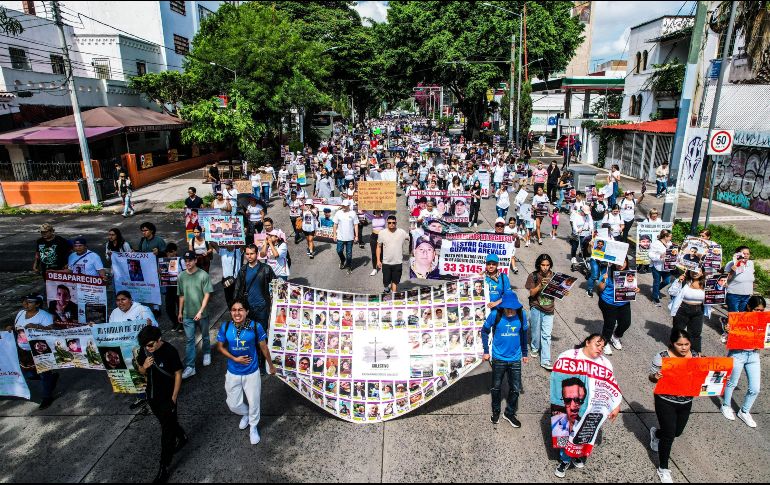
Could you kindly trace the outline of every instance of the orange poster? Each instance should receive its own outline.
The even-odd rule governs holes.
[[[729,330],[727,344],[727,350],[745,350],[766,349],[770,348],[770,312],[733,312],[728,314],[728,322]]]
[[[734,360],[730,357],[700,357],[696,358],[664,358],[661,372],[664,376],[658,381],[653,394],[662,394],[680,396],[700,397],[705,396],[721,396],[732,372]]]

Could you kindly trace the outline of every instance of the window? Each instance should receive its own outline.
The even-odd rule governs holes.
[[[629,111],[629,115],[631,116],[635,116],[636,114],[636,97],[632,95],[630,99]]]
[[[642,55],[642,70],[645,71],[647,70],[648,58],[648,52],[649,51],[645,50]]]
[[[199,17],[199,21],[201,22],[208,18],[209,16],[213,15],[214,12],[204,7],[199,5],[198,8]]]
[[[186,15],[186,8],[185,1],[181,0],[170,0],[169,4],[171,11],[178,13],[182,15]]]
[[[36,15],[36,9],[35,11],[34,1],[30,1],[26,0],[21,2],[23,3],[22,4],[23,12],[28,15]]]
[[[636,98],[636,114],[637,116],[641,116],[642,112],[643,102],[643,98],[641,94],[638,94]]]
[[[91,62],[94,68],[95,77],[98,79],[110,79],[111,75],[109,61],[109,59],[103,58],[95,59]]]
[[[723,52],[725,46],[726,32],[725,32],[720,35],[719,40],[718,49],[716,53],[716,58],[721,59]],[[728,56],[732,56],[735,46],[735,42],[738,31],[738,29],[734,29],[732,38],[728,53]]]
[[[11,64],[13,69],[26,70],[31,70],[31,67],[25,51],[22,49],[13,47],[9,47],[9,53],[11,60]]]
[[[641,59],[641,54],[642,53],[638,52],[636,54],[636,62],[635,66],[634,71],[636,74],[640,73]]]
[[[177,54],[183,55],[187,55],[189,52],[189,40],[185,37],[176,34],[175,33],[173,37],[174,41],[174,47]]]
[[[62,56],[50,54],[50,57],[53,74],[61,74],[61,75],[65,74],[65,66],[64,59]]]
[[[147,73],[146,64],[147,63],[140,61],[136,61],[136,66],[137,76],[142,76],[146,74]]]

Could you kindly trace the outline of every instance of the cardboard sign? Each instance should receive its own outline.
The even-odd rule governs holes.
[[[618,271],[614,273],[614,302],[629,302],[636,301],[637,277],[637,271]]]
[[[358,185],[358,205],[361,210],[390,210],[395,211],[397,208],[397,198],[396,193],[397,183],[390,181],[361,181]]]
[[[661,372],[664,376],[658,381],[653,394],[661,394],[679,396],[701,397],[706,396],[721,396],[732,372],[734,360],[730,357],[700,357],[696,358],[664,358]]]
[[[235,187],[239,193],[244,193],[249,194],[253,192],[253,189],[250,180],[235,180],[234,183]]]
[[[551,279],[546,287],[541,291],[545,295],[560,300],[564,298],[577,280],[577,278],[561,273],[556,273]]]
[[[727,350],[745,350],[766,349],[770,348],[770,312],[732,312],[728,314],[728,331]]]
[[[616,241],[612,239],[596,238],[592,250],[592,258],[598,261],[602,261],[612,263],[621,264],[626,257],[629,245],[626,243]]]

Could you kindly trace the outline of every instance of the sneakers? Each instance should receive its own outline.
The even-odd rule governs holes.
[[[244,430],[249,427],[249,417],[248,415],[244,415],[241,419],[239,424],[239,428],[240,430]]]
[[[650,430],[650,449],[655,452],[658,452],[659,448],[659,440],[656,436],[657,428],[655,427],[651,427]]]
[[[575,468],[580,469],[584,468],[585,466],[585,458],[573,458],[572,460],[572,464]]]
[[[139,408],[144,406],[147,402],[145,399],[137,398],[130,406],[130,410],[135,410]]]
[[[552,371],[553,369],[553,365],[549,362],[545,362],[547,363],[541,363],[540,366],[548,371]]]
[[[499,413],[493,413],[490,419],[491,422],[496,425],[497,424],[499,423],[499,419],[500,415]]]
[[[671,471],[669,469],[665,469],[657,468],[657,473],[662,484],[663,483],[673,483],[673,480],[671,475]]]
[[[174,450],[174,454],[180,451],[187,444],[188,440],[188,439],[187,435],[183,434],[182,436],[176,439],[176,445]]]
[[[203,366],[209,366],[211,363],[211,354],[209,353],[205,353],[203,356],[203,363],[202,361]]]
[[[727,419],[733,422],[736,418],[735,414],[733,410],[730,406],[726,405],[722,405],[720,409],[723,416]]]
[[[576,265],[578,264],[577,258],[573,257],[571,259],[571,264]]]
[[[378,271],[377,269],[373,269],[370,273],[369,277],[370,276],[371,277],[376,275]]]
[[[613,353],[611,345],[607,345],[605,344],[603,351],[604,355],[608,355],[609,356],[613,355]]]
[[[390,294],[391,292],[391,287],[389,286],[383,288],[383,294]]]
[[[339,267],[340,271],[341,270],[345,269],[345,264],[344,262],[340,262]]]
[[[529,247],[530,246],[530,242],[528,239],[525,244],[525,247]]]
[[[513,273],[514,274],[518,274],[519,272],[518,268],[514,268],[511,270]]]
[[[167,483],[169,478],[169,472],[168,468],[164,465],[161,465],[152,483]]]
[[[311,253],[309,249],[306,251],[306,254],[309,258],[311,255]]]
[[[750,414],[751,413],[745,413],[741,410],[739,410],[738,414],[737,412],[737,417],[742,420],[745,424],[751,428],[756,428],[757,426],[756,422],[755,422]]]
[[[538,244],[541,245],[542,245],[542,240],[540,237],[538,240]]]
[[[614,348],[618,350],[622,350],[622,344],[619,338],[614,335],[613,334],[610,340],[611,344]]]
[[[511,415],[503,413],[503,418],[512,425],[512,427],[516,428],[520,428],[521,424],[519,420],[517,419],[515,415]]]
[[[722,333],[720,338],[721,342],[721,343],[726,344],[728,339],[728,334],[726,333]]]
[[[350,275],[351,275],[353,270],[351,269],[353,268],[349,267],[347,269],[347,274]]]
[[[183,372],[182,377],[184,379],[186,379],[195,375],[196,371],[194,367],[186,367]]]
[[[659,308],[663,306],[662,305],[659,299],[655,299],[654,302],[655,306]]]
[[[537,357],[539,354],[539,350],[532,348],[530,350],[530,356],[533,357]]]
[[[568,469],[572,468],[572,461],[568,461],[570,462],[560,462],[556,469],[554,473],[556,477],[560,478],[564,478]]]
[[[257,426],[253,425],[250,430],[250,442],[253,446],[254,445],[258,444],[260,441],[260,437]]]
[[[311,252],[309,255],[310,260],[311,259],[314,259],[314,252]]]
[[[594,296],[594,294],[592,290],[587,290],[587,294],[589,298],[593,298]]]
[[[478,227],[478,223],[474,223],[474,228],[477,227]]]

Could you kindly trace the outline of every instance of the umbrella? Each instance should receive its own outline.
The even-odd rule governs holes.
[[[392,147],[388,149],[388,151],[393,152],[406,152],[405,148],[396,146],[397,147]]]
[[[432,148],[428,148],[427,151],[429,153],[443,153],[443,150],[439,148],[431,147]]]

